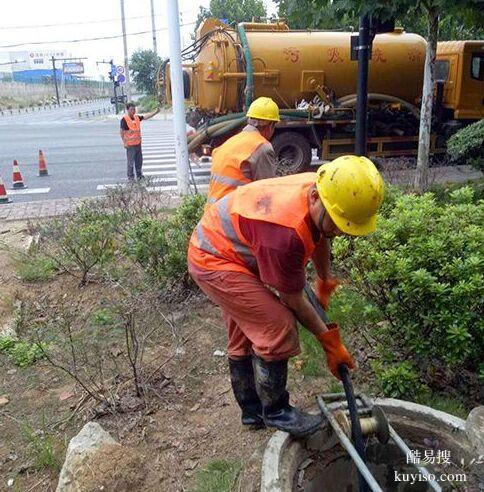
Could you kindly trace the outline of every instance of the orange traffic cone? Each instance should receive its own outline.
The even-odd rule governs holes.
[[[24,189],[28,187],[24,184],[17,160],[13,160],[13,184],[12,189]]]
[[[46,163],[44,155],[42,151],[43,150],[39,150],[39,176],[47,176],[48,174],[47,166]]]
[[[0,204],[9,203],[10,201],[10,200],[7,195],[6,189],[3,182],[1,175],[0,178]]]

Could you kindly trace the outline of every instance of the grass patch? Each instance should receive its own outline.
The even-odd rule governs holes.
[[[56,268],[53,261],[40,255],[27,255],[19,261],[17,268],[18,275],[23,281],[32,282],[38,282],[50,280],[55,276]]]
[[[27,445],[27,452],[29,457],[32,461],[32,466],[37,470],[50,469],[54,471],[59,471],[61,467],[61,451],[56,443],[54,435],[47,431],[44,424],[42,429],[38,431],[33,428],[27,421],[22,426],[21,430],[22,436]]]
[[[436,394],[433,394],[420,399],[419,399],[418,403],[422,404],[447,413],[456,416],[465,420],[468,416],[468,412],[465,407],[461,401],[455,398],[440,395]]]
[[[218,460],[208,463],[196,473],[196,484],[193,490],[195,492],[229,492],[233,490],[236,481],[242,467],[241,463],[223,460]]]

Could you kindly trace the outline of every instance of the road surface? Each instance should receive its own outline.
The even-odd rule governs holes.
[[[108,115],[87,118],[79,116],[79,112],[91,111],[110,106],[109,102],[97,102],[25,114],[0,117],[0,173],[6,186],[9,197],[15,202],[25,202],[102,195],[108,187],[126,183],[126,159],[119,133],[119,118]],[[173,127],[170,115],[159,115],[154,118],[142,123],[144,164],[143,172],[153,180],[152,186],[161,189],[176,186],[176,172]],[[14,159],[18,160],[27,190],[12,190],[12,164]],[[206,163],[192,166],[197,184],[208,184],[210,164]],[[49,177],[38,177],[38,149],[43,150],[47,163]]]

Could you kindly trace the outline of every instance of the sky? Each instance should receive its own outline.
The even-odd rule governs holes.
[[[114,59],[115,63],[123,65],[123,43],[122,38],[109,39],[71,43],[65,42],[70,40],[121,35],[120,0],[13,0],[3,10],[0,22],[0,62],[5,60],[1,53],[11,51],[53,49],[66,51],[72,57],[88,57],[84,62],[86,74],[96,78],[107,73],[107,65],[96,66],[96,61]],[[150,0],[125,0],[126,27],[128,35],[128,51],[130,55],[137,49],[152,49]],[[190,44],[190,35],[193,31],[200,5],[208,6],[210,0],[179,0],[182,25],[181,29],[182,45]],[[155,0],[155,7],[158,53],[162,58],[168,56],[168,36],[166,14],[166,0]],[[270,13],[275,12],[275,7],[271,0],[266,0],[266,5]],[[41,44],[46,41],[60,41],[54,44]],[[132,35],[129,34],[148,31],[146,34]],[[10,47],[6,46],[23,43],[21,46]]]

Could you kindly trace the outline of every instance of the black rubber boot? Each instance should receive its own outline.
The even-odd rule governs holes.
[[[229,364],[232,388],[235,397],[242,411],[242,424],[247,426],[260,427],[265,427],[262,415],[262,405],[255,388],[254,374],[251,356],[240,360],[229,359]]]
[[[254,357],[254,368],[257,392],[262,403],[263,409],[263,416],[265,425],[269,427],[274,427],[280,430],[287,432],[296,437],[302,437],[307,436],[313,433],[319,428],[322,421],[322,415],[312,415],[297,409],[289,404],[289,395],[286,389],[288,365],[288,360],[267,362],[258,357]]]

